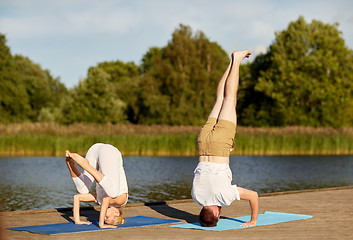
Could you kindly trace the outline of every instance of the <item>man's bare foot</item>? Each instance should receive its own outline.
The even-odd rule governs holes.
[[[251,51],[247,50],[243,51],[235,51],[232,53],[232,57],[234,60],[238,60],[240,61],[244,59],[245,58],[249,58],[252,53]]]

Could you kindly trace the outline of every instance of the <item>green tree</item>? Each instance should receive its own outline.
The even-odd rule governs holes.
[[[164,62],[163,53],[161,48],[153,47],[143,56],[142,60],[142,64],[140,66],[142,74],[141,79],[141,85],[139,107],[139,123],[149,124],[158,123],[156,124],[166,123],[170,123],[170,96],[163,94],[164,88],[162,79],[164,78],[166,65]]]
[[[66,87],[60,82],[58,78],[53,78],[48,70],[43,70],[39,65],[32,62],[29,58],[19,55],[12,56],[9,48],[6,44],[6,39],[4,35],[0,34],[0,117],[1,115],[0,122],[4,123],[30,121],[47,121],[45,120],[55,121],[58,117],[58,107],[62,98],[67,92]]]
[[[251,68],[252,83],[248,85],[249,93],[247,99],[255,96],[256,102],[251,100],[247,106],[242,108],[242,119],[254,115],[253,120],[257,120],[265,117],[267,123],[261,123],[261,125],[297,125],[320,126],[353,126],[353,118],[347,112],[352,105],[353,77],[353,53],[345,44],[336,25],[325,24],[314,19],[311,23],[306,23],[302,16],[297,21],[291,22],[286,30],[276,33],[276,37],[267,54],[258,56]],[[270,115],[263,114],[266,110]]]
[[[66,87],[60,82],[58,78],[53,78],[48,70],[43,70],[39,64],[35,64],[28,58],[17,54],[14,58],[17,68],[18,75],[22,85],[24,85],[27,93],[30,110],[27,117],[32,121],[38,121],[36,120],[47,121],[53,121],[57,118],[56,114],[58,110],[58,107],[62,98],[67,92]],[[39,115],[45,113],[46,117]]]
[[[240,65],[240,79],[238,95],[237,106],[237,110],[238,124],[246,126],[279,126],[283,125],[283,120],[282,113],[276,105],[276,101],[267,96],[261,91],[259,91],[255,88],[258,82],[261,73],[265,71],[270,67],[269,54],[259,54],[252,63]]]
[[[154,123],[178,125],[185,124],[199,125],[204,122],[214,103],[215,99],[217,84],[229,60],[227,55],[218,44],[214,42],[210,42],[202,32],[193,33],[190,27],[180,24],[180,28],[175,30],[171,40],[166,47],[161,49],[153,48],[143,56],[141,67],[142,76],[141,83],[141,100],[142,98],[140,117],[142,123]]]
[[[0,34],[0,117],[0,122],[4,123],[15,122],[21,122],[27,120],[27,117],[30,110],[30,107],[28,103],[28,96],[24,85],[21,81],[17,69],[16,64],[12,56],[9,48],[6,44],[6,38],[4,34]]]
[[[43,108],[41,110],[39,114],[38,119],[40,121],[51,121],[60,122],[62,118],[60,111],[60,105],[62,101],[66,98],[68,94],[68,90],[64,84],[60,82],[60,78],[53,78],[48,70],[43,71],[46,73],[49,87],[50,95],[50,99],[47,105]]]
[[[29,58],[18,55],[17,54],[14,58],[17,66],[17,70],[22,83],[25,86],[28,97],[28,100],[31,110],[28,116],[31,121],[37,120],[37,117],[41,108],[46,106],[50,99],[50,94],[49,87],[45,72],[41,69],[39,65],[31,62]]]
[[[96,67],[101,69],[105,71],[109,75],[108,79],[114,89],[115,97],[120,99],[126,103],[126,115],[129,122],[138,123],[138,115],[139,109],[138,105],[140,92],[140,72],[139,68],[135,63],[131,62],[125,63],[121,61],[111,61],[109,62],[105,62],[99,63]]]
[[[62,102],[62,115],[63,117],[62,122],[66,124],[77,122],[107,123],[117,123],[125,121],[126,117],[124,114],[126,105],[122,100],[116,98],[112,87],[112,83],[109,82],[109,75],[103,70],[99,68],[91,68],[86,79],[80,82],[78,86],[71,90],[68,97]]]

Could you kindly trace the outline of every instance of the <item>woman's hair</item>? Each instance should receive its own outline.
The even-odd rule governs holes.
[[[118,225],[126,223],[125,222],[125,218],[121,215],[123,215],[123,208],[119,207],[118,209],[119,209],[120,214],[119,216],[115,216],[114,219],[114,225]]]
[[[218,221],[219,220],[217,216],[215,216],[212,210],[208,208],[202,208],[202,209],[199,215],[199,221],[201,225],[201,226],[206,227],[212,227],[217,225]]]

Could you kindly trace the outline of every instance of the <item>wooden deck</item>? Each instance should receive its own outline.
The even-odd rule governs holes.
[[[265,194],[260,195],[260,204],[259,213],[267,211],[293,213],[310,215],[314,217],[310,219],[289,222],[238,230],[233,230],[217,232],[188,229],[171,228],[166,225],[104,231],[57,235],[52,236],[7,230],[6,227],[11,227],[57,223],[70,221],[72,214],[71,209],[57,209],[4,212],[0,213],[1,219],[1,234],[0,239],[27,239],[113,239],[121,238],[128,239],[282,239],[353,239],[353,187],[336,188]],[[200,207],[191,200],[181,200],[179,201],[169,201],[165,203],[143,204],[145,203],[128,204],[125,209],[125,217],[140,215],[164,218],[179,219],[184,223],[197,221]],[[247,201],[236,201],[231,206],[222,208],[222,216],[229,217],[237,217],[251,214]],[[99,208],[91,208],[81,211],[82,216],[94,217],[98,219]]]

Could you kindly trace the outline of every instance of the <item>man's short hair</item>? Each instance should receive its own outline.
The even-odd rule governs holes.
[[[201,226],[206,227],[212,227],[217,225],[219,218],[216,216],[214,214],[212,210],[208,208],[202,208],[202,209],[199,215],[199,221],[201,225]]]

